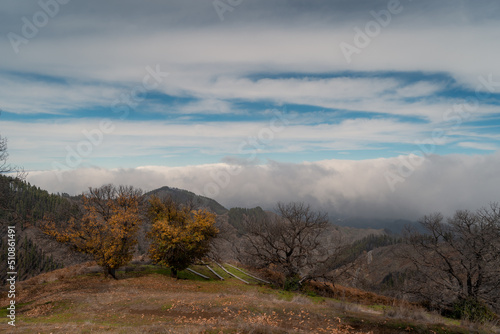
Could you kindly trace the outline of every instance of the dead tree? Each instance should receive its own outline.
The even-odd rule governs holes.
[[[426,300],[439,307],[446,307],[458,300],[471,300],[485,303],[497,310],[500,308],[500,258],[499,245],[500,211],[498,205],[494,204],[488,209],[482,209],[476,212],[461,210],[445,222],[442,214],[435,214],[424,217],[420,222],[426,233],[420,233],[413,229],[408,229],[406,237],[406,251],[402,254],[413,263],[415,269],[413,279],[408,282],[409,292]]]
[[[13,204],[11,201],[12,194],[11,193],[15,187],[19,185],[26,178],[26,174],[22,168],[10,165],[8,162],[7,139],[0,136],[0,215],[2,212],[7,213],[9,224],[12,225],[16,224],[20,220],[14,209]],[[0,222],[0,226],[7,224],[2,220]],[[16,174],[13,177],[12,174]]]
[[[257,268],[272,268],[281,273],[288,282],[293,281],[299,284],[307,280],[324,276],[328,273],[326,264],[335,251],[335,243],[327,239],[326,234],[330,225],[326,214],[313,211],[309,206],[302,203],[291,203],[287,204],[279,203],[277,207],[277,215],[250,219],[246,219],[244,226],[245,232],[242,237],[243,242],[239,250],[239,259],[244,263]]]

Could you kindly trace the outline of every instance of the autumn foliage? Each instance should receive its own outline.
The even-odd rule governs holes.
[[[139,207],[142,192],[131,187],[106,185],[99,188],[90,189],[88,193],[82,195],[82,203],[81,214],[77,217],[73,217],[65,224],[56,224],[52,219],[46,219],[43,232],[54,237],[59,241],[70,244],[78,251],[92,255],[97,264],[106,269],[107,273],[116,278],[114,270],[129,262],[132,258],[134,247],[137,242],[137,233],[140,222]]]
[[[188,206],[181,206],[175,203],[170,199],[162,200],[157,197],[150,198],[149,216],[152,221],[152,229],[148,235],[151,240],[150,255],[151,259],[156,263],[170,267],[172,276],[176,276],[178,271],[186,268],[198,260],[204,257],[210,251],[211,241],[217,234],[219,230],[215,227],[216,215],[206,210],[193,210]]]

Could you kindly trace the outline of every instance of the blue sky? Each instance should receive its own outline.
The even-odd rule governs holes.
[[[54,137],[50,148],[45,141],[33,151],[25,152],[30,160],[19,161],[25,168],[35,170],[52,168],[54,162],[64,163],[68,145],[74,148],[82,141],[89,141],[81,131],[99,130],[98,122],[105,118],[115,124],[115,131],[104,134],[103,142],[93,147],[93,154],[83,157],[79,166],[123,167],[128,168],[150,165],[180,166],[184,164],[200,164],[220,162],[224,157],[245,157],[245,150],[239,150],[240,142],[259,135],[260,128],[266,128],[276,112],[286,119],[286,126],[263,144],[257,139],[260,158],[292,162],[312,161],[330,159],[364,159],[380,157],[393,157],[414,151],[416,147],[415,142],[430,138],[437,127],[442,128],[448,133],[447,138],[436,150],[438,154],[461,153],[472,154],[493,152],[498,149],[500,126],[500,93],[478,94],[446,73],[400,72],[368,72],[344,71],[335,73],[311,73],[253,74],[230,79],[232,83],[240,81],[242,87],[232,89],[217,83],[219,78],[214,79],[213,86],[221,85],[225,92],[210,93],[185,90],[176,94],[163,92],[158,89],[145,90],[130,98],[95,101],[65,101],[65,96],[59,97],[57,91],[64,91],[68,94],[77,94],[82,89],[97,90],[102,83],[74,83],[66,77],[16,72],[7,72],[2,76],[10,82],[39,86],[33,90],[53,90],[54,94],[39,108],[40,101],[32,104],[21,95],[19,110],[8,108],[2,110],[2,122],[21,128],[61,127],[70,126],[82,128],[66,135],[58,143],[59,131],[48,130]],[[470,106],[471,110],[465,118],[458,112],[451,113],[448,118],[461,117],[461,124],[455,132],[456,120],[447,121],[445,114],[456,105]],[[137,86],[105,84],[105,88],[120,94],[131,94]],[[118,147],[107,143],[108,138],[128,152],[110,159],[109,153]],[[175,132],[176,139],[172,138],[170,129],[196,129],[200,130]],[[6,129],[6,136],[13,139],[24,133],[10,132]],[[126,129],[136,125],[135,134],[127,134]],[[11,147],[11,154],[17,154],[17,148],[14,142]],[[145,139],[151,144],[145,147],[142,143]],[[362,134],[355,130],[360,127],[364,129]],[[269,86],[276,89],[275,96]],[[225,134],[223,129],[233,129]]]
[[[233,166],[271,170],[279,163],[299,169],[308,164],[330,164],[329,173],[339,174],[345,163],[352,164],[335,194],[319,188],[291,199],[306,199],[337,208],[347,197],[351,203],[363,198],[375,180],[382,180],[379,193],[415,192],[410,185],[418,179],[404,172],[401,157],[417,156],[411,168],[416,170],[432,162],[427,172],[435,174],[445,159],[466,159],[469,167],[497,157],[500,146],[500,70],[498,63],[500,28],[500,5],[495,1],[318,1],[194,1],[65,1],[47,0],[22,2],[5,0],[0,9],[0,60],[0,135],[9,139],[10,161],[30,171],[30,180],[52,191],[79,192],[94,184],[127,172],[150,170],[150,174],[133,183],[146,189],[169,184],[201,192],[215,179],[208,170]],[[233,200],[236,184],[254,184],[254,180],[233,181],[246,173],[235,175],[227,185],[218,178],[220,191],[214,197],[229,205],[263,204],[256,200]],[[365,166],[367,173],[382,160],[384,167],[354,194],[347,196],[358,166]],[[478,200],[495,201],[495,195],[477,188]],[[176,168],[195,168],[194,175],[172,176]],[[458,199],[444,208],[478,204]],[[303,184],[289,180],[285,188],[296,189]],[[450,191],[447,183],[439,186],[444,193]],[[253,192],[268,191],[265,183]],[[278,192],[268,202],[280,200]],[[415,200],[408,194],[407,206]],[[470,170],[462,169],[463,175],[470,175]]]

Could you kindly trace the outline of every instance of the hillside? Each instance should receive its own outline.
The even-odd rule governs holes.
[[[18,253],[20,260],[18,270],[22,273],[18,276],[22,280],[47,271],[88,261],[90,257],[72,251],[70,247],[57,242],[40,231],[40,222],[44,216],[49,216],[62,221],[67,221],[72,214],[78,210],[80,196],[75,196],[50,194],[46,191],[28,183],[18,182],[15,187],[9,187],[5,190],[7,194],[6,203],[7,211],[0,211],[0,230],[15,222],[18,229],[19,246]],[[197,208],[206,208],[218,214],[218,226],[227,238],[242,234],[242,222],[247,217],[261,218],[273,214],[258,207],[250,209],[244,208],[233,208],[228,210],[216,201],[210,198],[200,196],[186,190],[165,186],[149,192],[145,195],[169,196],[175,201],[182,203],[191,203]],[[350,243],[370,235],[384,235],[384,230],[332,226],[328,236],[342,233],[344,242]],[[149,229],[149,224],[143,224],[138,235],[138,245],[135,255],[145,255],[149,245],[146,234]],[[231,243],[220,240],[220,257],[229,261],[234,255],[231,249]],[[6,245],[4,237],[0,241],[0,269],[5,268],[5,249]],[[5,270],[1,270],[0,279],[5,279]],[[4,176],[0,176],[4,180],[8,179]]]
[[[398,256],[401,252],[404,245],[400,244],[396,244],[383,247],[379,247],[364,253],[360,255],[344,268],[338,269],[339,272],[343,271],[340,280],[345,283],[351,286],[393,296],[403,297],[403,285],[405,276],[408,270],[413,270],[412,264]]]
[[[44,190],[24,182],[0,175],[1,194],[0,199],[0,231],[3,235],[0,239],[0,280],[4,281],[6,277],[7,253],[7,239],[6,230],[7,226],[15,225],[17,230],[17,264],[18,278],[22,280],[47,271],[88,260],[89,259],[73,252],[67,247],[58,243],[44,235],[39,228],[39,221],[46,215],[52,215],[62,218],[72,211],[75,203],[69,197],[51,194]]]
[[[378,219],[368,218],[346,217],[348,218],[338,219],[335,222],[336,225],[355,228],[358,229],[368,229],[383,230],[389,233],[394,234],[401,234],[404,230],[407,225],[410,225],[417,228],[420,228],[420,226],[417,222],[408,220],[400,219]]]
[[[336,299],[318,296],[311,291],[306,294],[283,292],[255,284],[247,285],[229,276],[217,268],[219,274],[225,276],[225,281],[212,280],[208,281],[195,277],[190,272],[181,272],[182,279],[170,279],[168,270],[142,264],[131,265],[119,273],[119,280],[106,279],[95,273],[96,269],[90,262],[40,275],[18,284],[16,330],[11,330],[6,323],[6,298],[0,301],[1,310],[0,325],[5,333],[159,333],[374,333],[464,333],[475,332],[458,326],[456,322],[412,308],[395,306],[391,300],[358,290],[338,287],[332,292]],[[194,267],[202,272],[203,267]]]
[[[147,196],[155,195],[161,197],[171,197],[175,202],[182,203],[191,203],[197,208],[205,208],[209,209],[219,215],[225,214],[228,210],[216,201],[210,198],[198,195],[192,192],[186,190],[165,186],[160,188],[156,189],[145,194]]]
[[[330,270],[340,270],[343,275],[332,275],[332,284],[312,284],[300,293],[285,292],[259,285],[251,277],[243,277],[254,284],[246,285],[217,269],[227,279],[221,283],[205,266],[192,266],[213,279],[208,282],[187,271],[181,273],[182,281],[169,278],[169,270],[150,265],[146,256],[149,243],[146,234],[151,225],[146,218],[140,228],[134,263],[120,268],[117,282],[102,277],[102,268],[82,263],[89,260],[88,256],[73,252],[69,247],[43,234],[40,228],[40,218],[47,215],[64,226],[70,217],[81,215],[81,198],[53,195],[27,183],[8,189],[12,194],[4,212],[0,212],[3,226],[15,224],[19,230],[17,247],[19,279],[16,294],[18,332],[56,332],[167,333],[397,333],[408,331],[427,334],[431,328],[436,333],[465,333],[470,331],[448,326],[459,323],[426,312],[390,297],[403,298],[399,282],[406,265],[393,259],[400,246],[400,239],[379,229],[360,229],[330,225],[316,239],[328,245],[342,244],[341,253],[332,260]],[[163,187],[145,195],[171,196],[175,201],[218,212],[216,225],[221,233],[214,243],[210,256],[218,261],[233,262],[237,258],[234,247],[245,232],[245,220],[273,217],[277,214],[257,208],[252,209],[238,208],[227,210],[215,201],[181,189]],[[2,299],[0,306],[6,316],[6,299]],[[281,282],[271,279],[272,272],[265,272],[270,281]],[[0,248],[5,250],[5,243],[1,243]],[[50,271],[63,266],[67,268]]]

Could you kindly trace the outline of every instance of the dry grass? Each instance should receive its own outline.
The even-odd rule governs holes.
[[[80,274],[92,265],[64,269],[39,276],[19,284],[19,293],[16,300],[18,306],[15,333],[209,333],[333,333],[401,333],[399,329],[384,327],[387,319],[365,306],[341,307],[334,299],[323,298],[321,301],[301,294],[284,294],[265,286],[247,285],[228,277],[225,282],[215,281],[177,280],[171,278],[162,270],[151,269],[140,271],[121,272],[119,280],[106,279],[100,274]],[[0,319],[0,332],[9,333],[10,328],[6,323],[7,318]],[[5,307],[8,301],[4,298],[0,302],[0,307]],[[357,318],[366,319],[359,322],[350,320]]]
[[[311,282],[309,288],[310,290],[316,293],[321,296],[331,297],[332,298],[353,303],[357,303],[367,305],[372,305],[376,304],[381,305],[393,305],[398,301],[393,298],[383,296],[373,293],[350,287],[347,287],[338,285],[334,285],[330,283],[323,283]]]
[[[434,323],[437,318],[434,317],[426,311],[421,308],[414,307],[406,305],[404,306],[398,306],[390,308],[384,310],[384,315],[390,318],[399,319],[406,319],[425,322],[430,322]]]
[[[474,331],[486,330],[488,334],[489,333],[493,333],[500,334],[500,325],[498,319],[497,321],[493,321],[487,322],[483,324],[480,324],[466,320],[461,320],[463,321],[460,321],[462,327],[464,327],[470,330],[471,332]]]

